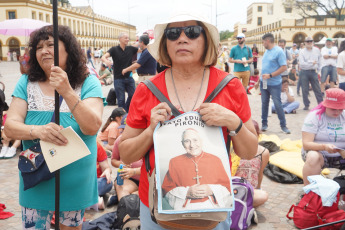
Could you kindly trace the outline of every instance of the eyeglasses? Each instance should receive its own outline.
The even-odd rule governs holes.
[[[310,40],[306,41],[306,43],[310,43],[314,41],[313,40]]]
[[[185,35],[190,39],[194,39],[198,38],[203,30],[204,29],[200,26],[196,25],[192,26],[182,27],[174,27],[166,28],[164,31],[165,35],[169,40],[174,41],[178,39],[183,31],[184,31]]]

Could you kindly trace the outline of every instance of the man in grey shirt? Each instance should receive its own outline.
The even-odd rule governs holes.
[[[307,37],[305,40],[306,48],[300,51],[299,58],[299,66],[301,70],[299,76],[301,81],[303,101],[304,105],[304,110],[309,110],[310,102],[308,98],[309,88],[309,82],[311,85],[313,90],[318,104],[323,101],[320,85],[318,79],[318,73],[321,68],[321,54],[318,48],[314,47],[314,43],[312,37]]]
[[[284,39],[280,39],[278,42],[278,46],[281,47],[286,57],[287,63],[287,69],[288,69],[290,64],[292,60],[292,56],[290,52],[291,51],[289,51],[285,48],[286,44],[286,40]],[[288,74],[289,74],[288,70],[285,70],[282,74],[281,72],[281,77],[284,78],[288,79]]]

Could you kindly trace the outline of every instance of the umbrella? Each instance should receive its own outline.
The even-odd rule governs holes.
[[[26,18],[23,18],[19,19],[13,19],[7,20],[0,22],[0,34],[6,35],[21,36],[29,36],[31,32],[42,27],[50,24],[39,20],[35,20]]]

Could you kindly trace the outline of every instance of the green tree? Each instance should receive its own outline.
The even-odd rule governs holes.
[[[220,31],[219,36],[220,34],[220,41],[230,38],[233,34],[235,32],[231,32],[228,30],[224,31]]]

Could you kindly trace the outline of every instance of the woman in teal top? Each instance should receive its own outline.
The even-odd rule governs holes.
[[[90,75],[86,63],[86,59],[75,37],[67,26],[59,26],[59,67],[53,66],[54,54],[53,26],[46,26],[32,33],[29,42],[30,53],[29,70],[28,75],[23,75],[18,82],[13,94],[13,99],[8,114],[5,130],[6,135],[10,137],[23,140],[23,146],[24,150],[32,146],[38,139],[60,145],[66,145],[69,141],[58,132],[63,128],[71,126],[87,145],[90,150],[91,154],[61,169],[60,224],[60,229],[81,228],[84,213],[84,209],[98,202],[96,167],[97,148],[96,143],[96,134],[100,127],[104,100],[99,81],[94,75]],[[22,210],[23,229],[49,229],[54,208],[55,192],[55,178],[42,182],[34,187],[24,191],[22,178],[20,174],[19,200]],[[63,98],[60,110],[60,126],[50,122],[54,112],[54,93],[55,89]]]

